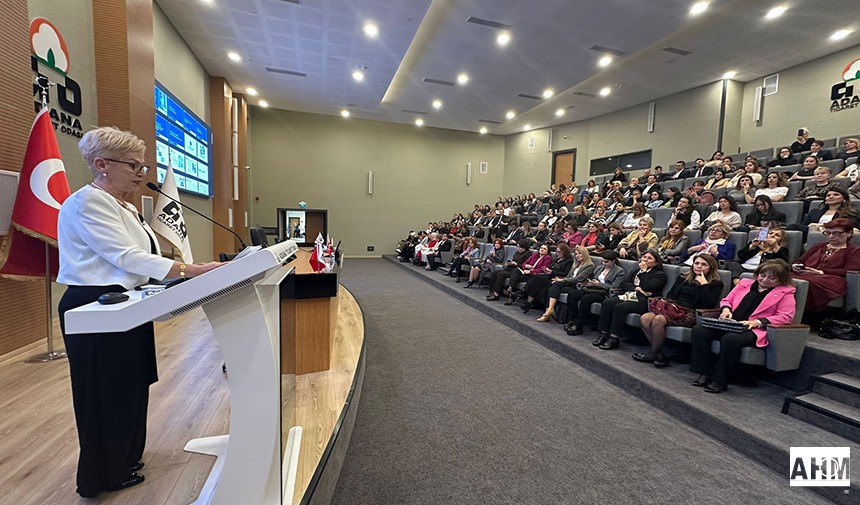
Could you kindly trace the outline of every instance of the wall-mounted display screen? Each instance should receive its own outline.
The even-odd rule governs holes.
[[[160,83],[156,81],[155,90],[157,179],[159,183],[163,183],[169,162],[172,166],[178,190],[202,196],[213,197],[213,175],[210,169],[211,165],[210,149],[211,141],[211,131],[208,125],[192,112]]]

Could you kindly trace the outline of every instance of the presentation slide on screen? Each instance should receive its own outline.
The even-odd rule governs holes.
[[[156,137],[157,181],[163,183],[168,165],[172,165],[178,190],[210,197],[213,196],[211,190],[212,186],[209,151],[210,141],[210,128],[158,83],[156,83],[155,92],[156,118]]]

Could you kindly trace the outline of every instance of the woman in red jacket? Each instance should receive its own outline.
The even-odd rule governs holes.
[[[846,218],[837,218],[823,225],[826,242],[815,244],[792,265],[793,277],[809,281],[809,289],[806,306],[807,311],[821,311],[825,309],[830,301],[845,295],[847,290],[846,279],[847,272],[860,270],[860,248],[850,243],[854,228],[854,222]]]

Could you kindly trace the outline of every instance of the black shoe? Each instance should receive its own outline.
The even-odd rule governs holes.
[[[531,302],[525,301],[524,302],[520,304],[520,308],[522,309],[523,313],[528,313],[531,309]]]
[[[582,328],[578,328],[577,326],[573,325],[572,325],[568,327],[567,326],[565,330],[568,335],[573,336],[581,335],[583,332]]]
[[[637,353],[632,354],[632,358],[636,361],[646,363],[654,363],[656,359],[656,355],[652,353],[637,352]]]
[[[133,472],[136,472],[142,469],[145,465],[146,464],[142,461],[137,461],[137,462],[129,466],[129,470]]]
[[[662,368],[670,366],[670,359],[661,352],[656,358],[653,362],[653,365],[657,368]]]
[[[471,286],[475,283],[472,281],[468,281],[464,288],[471,288]]]
[[[141,483],[145,481],[145,476],[136,472],[132,472],[128,478],[122,483],[118,486],[114,488],[108,489],[111,491],[116,491],[132,487]]]
[[[460,283],[461,282],[461,278],[458,276],[457,275],[456,282],[456,283]]]
[[[727,390],[727,385],[721,385],[715,382],[712,382],[705,386],[704,391],[707,393],[711,393],[718,394]]]
[[[607,350],[617,349],[620,345],[620,339],[610,336],[606,342],[599,346],[600,349]]]
[[[597,346],[601,346],[605,344],[610,338],[609,334],[604,332],[602,332],[598,338],[592,342],[592,345]]]
[[[513,304],[515,300],[515,299],[512,295],[508,300],[504,302],[504,305],[508,306]]]
[[[700,375],[696,380],[692,382],[692,385],[696,387],[704,387],[710,382],[711,378],[704,375]]]
[[[494,293],[492,294],[487,296],[486,299],[488,301],[497,301],[501,298],[499,296]]]

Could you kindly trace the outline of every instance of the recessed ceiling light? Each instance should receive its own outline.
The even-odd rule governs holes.
[[[376,38],[379,32],[378,27],[374,24],[369,22],[364,25],[363,30],[366,35],[371,38]]]
[[[734,78],[737,74],[737,72],[733,71],[729,71],[725,73],[724,73],[722,77],[724,79],[730,79]]]
[[[432,105],[434,109],[439,109],[441,108],[443,104],[441,100],[437,99],[435,99],[434,101],[433,99]]]
[[[365,75],[362,69],[357,69],[352,72],[352,78],[357,82],[361,82],[365,79]]]
[[[251,87],[250,87],[246,89],[247,94],[251,96],[257,96],[258,94],[257,90],[255,88]]]
[[[202,2],[200,3],[208,4],[212,4],[213,2],[213,0],[199,0]]]
[[[529,124],[525,124],[523,127],[523,131],[527,131],[531,129],[531,125]]]
[[[555,113],[556,116],[560,117],[564,115],[565,114],[565,110],[563,109],[557,109]]]
[[[421,118],[416,118],[414,122],[415,125],[420,127],[424,125],[424,120]]]
[[[241,56],[237,53],[233,51],[231,51],[227,53],[228,58],[233,61],[238,62],[242,60]]]
[[[269,103],[265,100],[260,100],[258,103],[259,106],[265,108],[269,107]]]
[[[457,82],[460,84],[465,84],[469,81],[469,77],[466,73],[462,73],[457,76]]]
[[[626,168],[632,168],[633,166],[632,164],[628,164],[627,163]]]
[[[604,96],[608,96],[611,92],[611,88],[607,87],[603,87],[599,92],[600,95],[606,97]]]
[[[693,4],[690,9],[690,14],[694,16],[699,15],[706,11],[709,6],[709,2],[704,1],[700,1]]]
[[[551,98],[554,94],[554,90],[552,88],[548,88],[544,90],[542,94],[543,98],[547,99]]]
[[[598,65],[601,67],[606,67],[610,65],[613,61],[613,57],[609,55],[605,55],[598,60]]]
[[[848,35],[852,33],[852,30],[846,29],[842,29],[833,33],[829,38],[833,41],[837,41],[845,39]]]
[[[768,11],[766,15],[766,19],[775,19],[781,16],[786,12],[787,8],[786,6],[777,6],[772,8]]]
[[[347,109],[343,109],[340,113],[342,117],[346,118],[350,117],[350,113]]]
[[[508,111],[505,116],[508,120],[513,119],[516,115],[517,114],[513,111]]]
[[[505,47],[510,43],[511,39],[511,38],[510,34],[506,31],[502,31],[497,37],[496,41],[499,46],[501,47]]]
[[[480,134],[486,134],[488,131],[489,130],[485,127],[481,127],[479,131]]]

